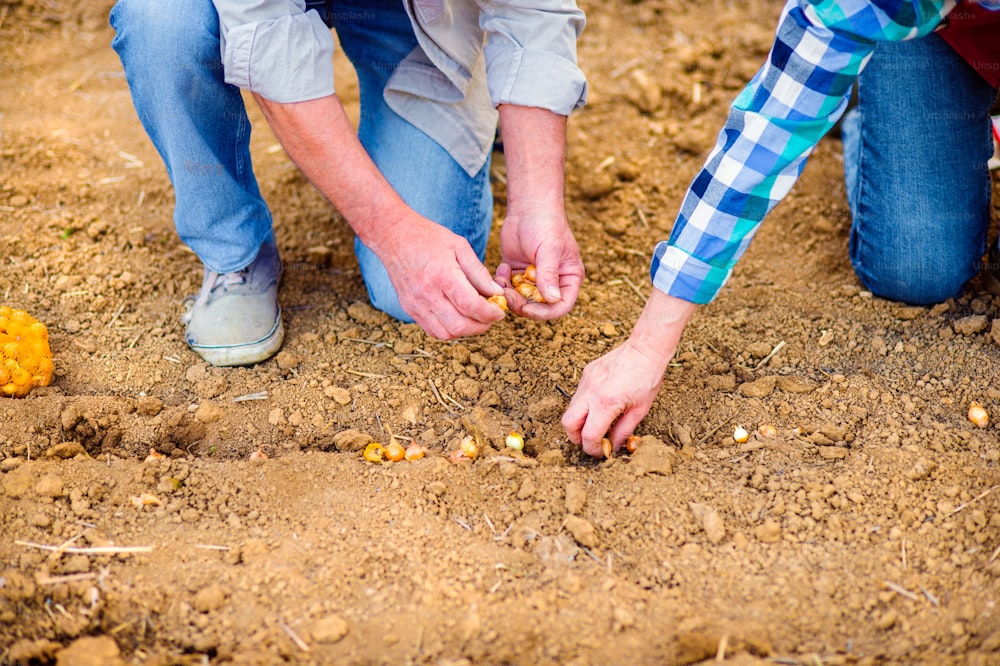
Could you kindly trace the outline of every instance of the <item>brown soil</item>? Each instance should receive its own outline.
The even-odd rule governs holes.
[[[275,215],[286,271],[282,297],[289,337],[280,356],[255,368],[211,369],[184,347],[180,300],[200,284],[200,265],[173,233],[170,183],[134,112],[105,20],[109,2],[14,1],[0,4],[0,303],[26,309],[49,326],[57,373],[54,384],[0,406],[0,662],[80,664],[665,664],[720,660],[735,664],[1000,664],[1000,447],[995,423],[978,430],[965,417],[973,399],[1000,418],[1000,301],[983,293],[976,279],[960,299],[927,309],[875,299],[860,286],[847,261],[848,220],[836,139],[824,140],[792,195],[771,216],[719,299],[697,312],[656,403],[638,432],[646,436],[636,455],[595,462],[570,445],[558,421],[585,363],[623,341],[641,308],[651,248],[668,233],[686,185],[704,159],[731,99],[764,57],[780,4],[758,0],[741,3],[592,2],[579,54],[593,86],[590,105],[571,119],[567,202],[589,275],[573,313],[549,324],[508,319],[480,338],[443,343],[368,307],[345,225],[291,164],[253,107],[255,169]],[[427,445],[431,455],[413,463],[370,464],[357,451],[370,440],[388,443],[390,433]],[[446,459],[466,435],[478,436],[484,449],[474,463]],[[515,428],[527,437],[523,456],[504,449],[504,436]],[[497,225],[504,218],[503,164],[496,163]],[[342,93],[351,100],[350,70],[339,63]],[[732,441],[736,424],[752,431],[746,444]],[[763,423],[777,428],[772,439],[755,431]],[[136,507],[144,492],[160,503]],[[145,461],[151,447],[168,458]],[[494,237],[487,264],[499,261]]]

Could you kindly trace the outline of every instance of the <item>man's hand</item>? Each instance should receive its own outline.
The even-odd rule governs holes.
[[[497,270],[497,281],[507,288],[505,293],[511,311],[533,319],[551,319],[566,314],[576,301],[584,274],[578,248],[567,221],[564,202],[564,170],[566,117],[544,109],[505,104],[499,107],[501,128],[503,132],[508,188],[508,214],[501,231],[501,263]],[[531,303],[511,288],[510,278],[513,271],[521,271],[530,263],[536,266],[536,284],[546,303]]]
[[[504,316],[500,308],[487,302],[486,296],[504,293],[477,257],[465,239],[413,211],[390,186],[360,143],[336,95],[292,104],[277,103],[255,95],[263,113],[291,159],[344,217],[364,244],[376,254],[386,267],[403,307],[429,335],[443,339],[482,333]]]
[[[616,452],[649,411],[661,385],[664,373],[680,339],[683,330],[696,308],[695,304],[673,297],[654,289],[630,337],[624,344],[588,364],[583,371],[577,390],[562,419],[562,423],[571,441],[582,446],[585,453],[595,457],[603,457],[600,440],[608,435]]]
[[[526,218],[508,216],[501,229],[501,249],[504,260],[497,269],[497,282],[505,288],[505,294],[510,309],[517,314],[531,319],[546,320],[562,316],[568,312],[576,301],[584,275],[584,268],[576,242],[564,216],[539,215]],[[522,272],[529,263],[536,266],[536,285],[546,302],[542,303],[531,303],[514,289],[510,280],[513,272]]]
[[[429,335],[443,340],[484,333],[495,322],[504,318],[503,310],[486,300],[486,296],[504,293],[465,239],[447,229],[413,213],[377,235],[377,239],[370,247],[385,265],[402,306]],[[402,231],[393,231],[397,225]]]

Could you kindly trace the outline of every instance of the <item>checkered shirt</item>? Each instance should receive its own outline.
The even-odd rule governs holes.
[[[774,43],[764,65],[735,100],[714,148],[688,189],[669,239],[656,245],[650,271],[654,286],[666,293],[698,304],[710,302],[728,279],[766,214],[789,192],[821,137],[832,127],[846,109],[852,87],[879,41],[898,41],[923,36],[933,31],[956,5],[956,0],[788,0],[781,14]],[[995,9],[1000,8],[1000,0],[979,0],[979,4]]]

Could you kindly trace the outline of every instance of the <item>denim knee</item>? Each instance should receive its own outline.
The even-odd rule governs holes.
[[[144,0],[118,0],[110,12],[110,23],[116,34],[111,45],[118,54],[129,77],[137,75],[154,85],[161,85],[173,82],[179,86],[190,80],[192,67],[217,62],[217,67],[221,68],[218,17],[211,0],[186,0],[182,2],[161,3]]]
[[[413,323],[414,319],[403,309],[396,290],[390,279],[385,266],[375,254],[356,237],[354,246],[357,259],[368,294],[371,305],[377,309],[404,323]]]
[[[403,323],[413,323],[414,319],[402,308],[397,294],[391,283],[385,282],[380,282],[376,283],[366,280],[366,284],[371,304],[375,308],[387,314],[393,318]]]
[[[996,92],[937,35],[905,42],[879,44],[859,80],[858,107],[845,118],[842,132],[847,198],[852,217],[849,251],[854,270],[868,289],[881,297],[921,305],[941,302],[958,294],[979,269],[990,221],[990,177],[985,162],[992,149],[988,111]]]
[[[898,262],[891,265],[866,266],[864,271],[858,269],[858,275],[868,290],[878,297],[915,305],[931,305],[940,303],[958,295],[968,280],[974,276],[975,270],[970,269],[962,270],[961,266],[949,265],[917,266],[912,263]]]

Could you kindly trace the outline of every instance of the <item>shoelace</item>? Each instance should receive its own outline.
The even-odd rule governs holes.
[[[222,274],[214,271],[208,271],[206,276],[205,285],[200,291],[183,317],[185,320],[190,319],[191,312],[200,307],[205,305],[212,293],[216,291],[219,287],[227,288],[231,286],[246,284],[250,268],[250,266],[240,271]]]

